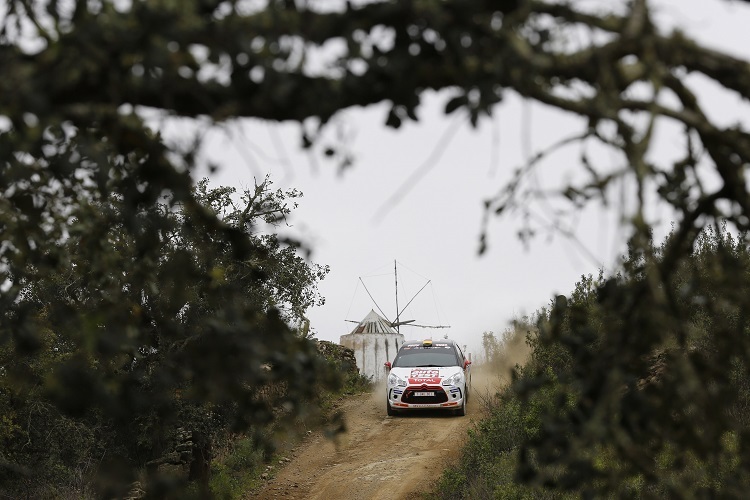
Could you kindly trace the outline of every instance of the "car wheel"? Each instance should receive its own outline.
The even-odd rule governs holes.
[[[387,415],[390,416],[394,416],[396,415],[396,411],[393,409],[392,408],[388,401],[386,401]]]
[[[460,408],[459,408],[455,411],[455,415],[460,416],[465,416],[466,414],[466,399],[468,398],[464,398],[462,402],[462,404]]]

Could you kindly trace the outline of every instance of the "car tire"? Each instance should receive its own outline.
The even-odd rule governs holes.
[[[462,403],[461,407],[456,410],[455,411],[455,415],[460,416],[465,416],[466,414],[466,399],[468,398],[464,398],[462,402]]]
[[[386,401],[387,415],[390,416],[396,416],[397,412],[393,409],[388,401]]]

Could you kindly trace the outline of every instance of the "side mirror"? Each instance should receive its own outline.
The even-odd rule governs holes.
[[[464,360],[464,371],[472,362],[468,360]]]
[[[384,363],[384,367],[385,365],[387,371],[391,371],[389,370],[393,367],[392,366],[391,362],[387,361]]]

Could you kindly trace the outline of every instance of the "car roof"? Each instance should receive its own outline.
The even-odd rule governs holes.
[[[450,339],[439,339],[435,340],[431,340],[432,344],[449,344],[454,345],[458,344],[454,340]],[[405,341],[403,345],[423,345],[424,340],[409,340]]]

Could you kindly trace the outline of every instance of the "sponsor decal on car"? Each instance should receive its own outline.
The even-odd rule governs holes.
[[[410,385],[439,385],[441,380],[439,376],[434,378],[409,378],[408,381]]]
[[[410,375],[408,379],[409,384],[417,385],[422,384],[440,384],[441,378],[439,375],[439,370],[435,369],[412,369]]]

